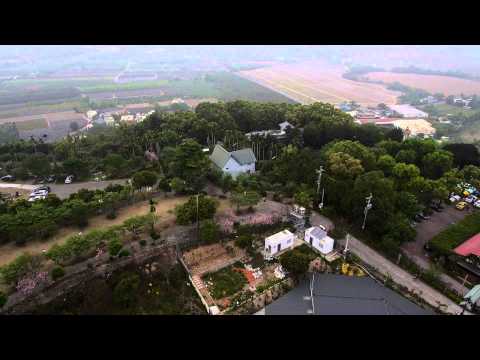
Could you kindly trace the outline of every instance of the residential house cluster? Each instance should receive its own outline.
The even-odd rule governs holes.
[[[128,105],[123,108],[118,108],[118,107],[99,110],[92,118],[93,122],[99,124],[103,124],[107,126],[119,126],[120,123],[130,124],[134,124],[139,123],[145,120],[145,118],[154,113],[154,108],[148,104],[131,104],[133,105]],[[88,118],[88,111],[87,116]]]
[[[284,139],[286,135],[286,131],[289,127],[293,129],[295,127],[287,121],[285,121],[279,124],[278,123],[279,129],[257,131],[246,133],[245,136],[249,139],[253,136],[259,136],[266,137],[270,135],[271,136],[279,140]]]

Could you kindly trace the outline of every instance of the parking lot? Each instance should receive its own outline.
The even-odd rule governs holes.
[[[424,220],[416,225],[417,234],[414,242],[404,244],[403,248],[407,253],[429,259],[424,255],[426,250],[422,249],[426,242],[445,229],[461,220],[474,209],[470,206],[462,211],[456,209],[454,205],[445,205],[445,209],[441,212],[433,212],[428,220]]]

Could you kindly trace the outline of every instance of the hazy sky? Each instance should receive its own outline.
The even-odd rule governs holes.
[[[114,68],[121,67],[130,62],[147,68],[159,63],[183,64],[187,68],[201,61],[213,68],[222,64],[232,64],[252,61],[295,62],[307,59],[323,59],[338,63],[347,63],[357,65],[374,65],[387,68],[397,66],[416,66],[430,69],[447,70],[456,70],[480,74],[480,46],[363,46],[359,45],[349,46],[323,46],[319,45],[303,46],[269,46],[257,45],[237,46],[233,45],[223,46],[200,46],[196,45],[186,46],[157,45],[153,46],[90,46],[86,45],[64,46],[10,46],[2,45],[0,49],[0,71],[53,71],[57,69],[65,69],[82,67],[91,68]]]

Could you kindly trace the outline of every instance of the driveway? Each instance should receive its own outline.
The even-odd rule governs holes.
[[[434,211],[429,220],[425,220],[416,226],[417,234],[414,242],[406,243],[402,246],[402,248],[409,258],[422,268],[426,270],[430,269],[431,262],[423,247],[429,240],[442,231],[461,220],[471,212],[466,210],[462,211],[457,210],[453,205],[449,205],[440,213]],[[439,276],[449,287],[461,295],[465,295],[469,290],[461,284],[455,279],[443,273]]]
[[[375,268],[381,273],[386,276],[390,276],[394,282],[406,287],[411,291],[416,293],[434,308],[441,306],[444,311],[451,314],[460,314],[463,309],[451,300],[429,286],[414,277],[357,239],[352,236],[351,235],[349,243],[349,249],[364,261]],[[346,241],[343,239],[338,242],[344,246]]]

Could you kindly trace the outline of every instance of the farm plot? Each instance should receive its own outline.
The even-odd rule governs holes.
[[[131,90],[115,91],[101,92],[88,94],[89,98],[95,101],[107,100],[116,99],[139,98],[146,97],[160,97],[165,94],[163,90],[157,89],[141,89],[139,90]]]
[[[343,67],[329,65],[315,61],[289,65],[282,65],[252,70],[238,72],[237,74],[250,80],[258,83],[304,104],[310,104],[316,102],[325,102],[335,104],[347,101],[355,101],[360,104],[365,105],[377,105],[378,103],[395,104],[398,96],[401,95],[399,92],[387,90],[384,86],[376,84],[365,83],[361,83],[346,79],[342,77],[344,71]]]
[[[383,72],[373,72],[366,75],[367,80],[380,81],[386,84],[397,82],[410,87],[415,88],[422,89],[431,93],[441,93],[447,96],[450,95],[458,95],[462,93],[470,95],[476,94],[480,94],[480,81],[477,81],[446,76],[401,73]]]

